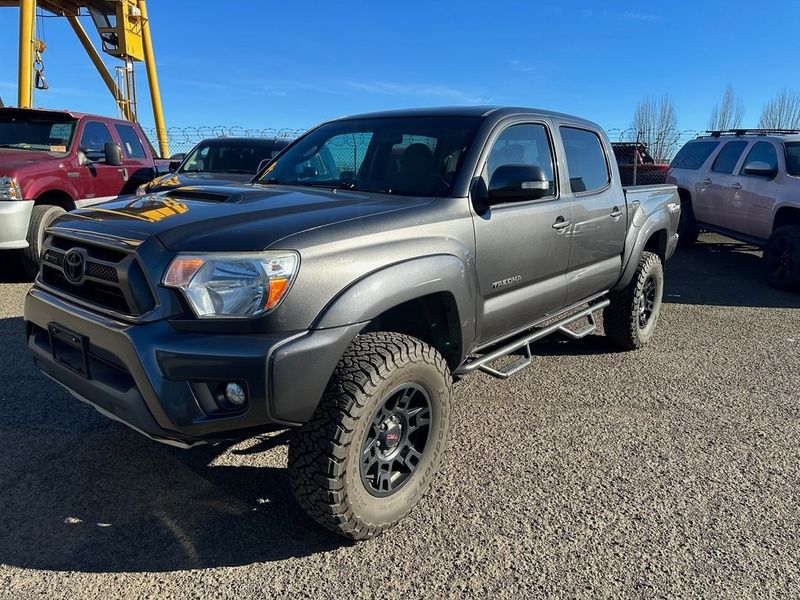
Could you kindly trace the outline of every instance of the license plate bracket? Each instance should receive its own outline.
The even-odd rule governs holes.
[[[88,344],[88,338],[72,331],[56,323],[49,323],[48,328],[53,358],[56,362],[89,379]]]

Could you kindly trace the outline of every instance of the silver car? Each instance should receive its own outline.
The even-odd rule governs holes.
[[[681,246],[688,246],[696,241],[699,230],[708,230],[764,248],[763,261],[768,283],[776,288],[796,290],[800,287],[800,130],[733,130],[721,132],[717,131],[688,142],[673,159],[666,180],[678,187],[682,204],[681,222],[679,229]]]

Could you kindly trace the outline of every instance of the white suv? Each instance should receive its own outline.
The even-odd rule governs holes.
[[[694,244],[700,229],[708,230],[763,247],[763,260],[768,284],[781,289],[800,290],[800,131],[774,130],[733,130],[711,132],[687,143],[674,158],[667,175],[667,182],[678,186],[682,204],[679,243],[684,246]]]

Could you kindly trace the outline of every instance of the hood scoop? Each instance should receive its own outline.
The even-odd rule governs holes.
[[[208,188],[204,188],[187,186],[173,189],[163,194],[163,195],[171,198],[193,200],[213,202],[217,202],[221,203],[241,200],[243,195],[240,193],[228,193],[221,191],[212,191]]]

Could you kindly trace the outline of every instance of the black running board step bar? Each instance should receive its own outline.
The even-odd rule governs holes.
[[[484,355],[469,360],[455,371],[454,375],[461,376],[478,370],[500,379],[506,379],[530,365],[532,361],[532,354],[530,344],[553,333],[560,332],[573,339],[580,339],[596,331],[595,313],[601,310],[610,304],[609,300],[605,298],[550,325],[532,331]],[[495,369],[489,365],[500,358],[510,355],[522,348],[525,353],[520,359],[504,367]],[[567,326],[585,318],[589,324],[577,331],[570,330]]]

